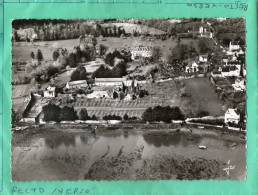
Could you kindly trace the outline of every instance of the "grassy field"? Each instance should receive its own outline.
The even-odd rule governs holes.
[[[185,85],[186,93],[190,94],[191,97],[188,98],[187,103],[189,111],[190,113],[192,108],[192,112],[197,113],[201,111],[205,111],[209,112],[210,115],[215,116],[219,116],[224,115],[224,112],[222,104],[216,94],[208,78],[195,78],[193,79],[188,79],[183,81]],[[187,105],[186,108],[187,110]]]
[[[47,60],[52,60],[52,54],[55,49],[60,47],[65,48],[70,52],[74,46],[78,46],[79,42],[76,38],[71,40],[67,40],[49,41],[31,43],[21,42],[14,43],[12,50],[13,56],[13,61],[28,61],[30,58],[30,52],[36,52],[38,48],[42,51],[44,59]],[[170,48],[174,48],[177,44],[176,40],[170,39],[164,41],[160,40],[155,40],[151,41],[146,38],[134,37],[121,38],[113,37],[109,37],[104,39],[97,38],[98,44],[102,44],[106,45],[109,49],[113,50],[115,49],[133,47],[138,45],[153,46],[159,46],[161,49],[164,57],[167,56],[170,51]],[[193,39],[181,39],[181,44],[189,44],[192,42],[196,48],[197,41]]]

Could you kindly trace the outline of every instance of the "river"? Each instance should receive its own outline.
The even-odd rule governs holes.
[[[246,164],[245,159],[245,141],[237,134],[224,134],[220,132],[195,128],[192,133],[188,132],[171,132],[167,130],[150,130],[146,131],[138,130],[111,130],[93,134],[86,130],[80,129],[68,129],[64,130],[56,129],[46,129],[38,131],[13,132],[12,139],[12,176],[14,180],[24,181],[39,180],[60,180],[97,179],[105,179],[109,178],[109,174],[113,174],[111,169],[116,168],[114,164],[114,160],[121,162],[126,160],[130,163],[125,165],[131,169],[120,175],[116,178],[129,179],[134,179],[143,178],[136,175],[139,171],[139,162],[150,163],[149,167],[153,167],[153,158],[157,164],[166,163],[156,160],[169,158],[184,159],[195,159],[199,158],[209,160],[214,160],[220,163],[219,169],[225,168],[231,165],[234,166],[229,175],[225,174],[220,174],[211,178],[232,179],[243,179],[245,176],[245,168]],[[165,178],[154,172],[151,178],[158,179]],[[199,149],[199,145],[205,145],[208,149],[204,150]],[[134,157],[135,151],[139,152],[140,147],[140,157]],[[149,172],[153,172],[154,168],[146,173],[144,178],[147,177]],[[94,173],[87,177],[89,170]],[[129,157],[132,159],[133,164],[128,161]],[[123,162],[118,165],[124,168]],[[103,171],[101,163],[105,166]],[[112,172],[106,172],[107,168]],[[141,171],[146,170],[140,167]],[[173,176],[167,178],[175,178]]]

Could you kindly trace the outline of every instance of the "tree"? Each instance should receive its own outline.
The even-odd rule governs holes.
[[[39,62],[43,60],[43,55],[40,49],[37,50],[36,58]]]
[[[184,115],[181,111],[179,107],[173,107],[167,106],[165,107],[157,106],[153,108],[150,107],[146,109],[142,116],[143,121],[150,121],[148,122],[157,121],[163,121],[169,123],[172,121],[170,120],[184,120]]]
[[[126,113],[123,117],[123,120],[129,120],[129,117]]]
[[[79,113],[79,119],[82,120],[88,120],[89,118],[88,113],[86,108],[82,108]]]
[[[87,74],[86,70],[83,66],[79,66],[76,68],[77,69],[73,71],[71,75],[71,81],[82,80],[87,80]]]
[[[100,44],[99,47],[99,55],[102,56],[105,54],[108,49],[107,46],[106,46],[102,44]]]
[[[98,119],[94,114],[91,118],[91,120],[98,120]]]
[[[52,56],[54,61],[56,61],[57,60],[59,56],[59,52],[57,50],[53,51],[53,52]]]
[[[31,55],[31,59],[35,59],[35,55],[34,52],[31,52],[30,57]]]
[[[159,61],[161,56],[162,56],[162,53],[160,47],[157,47],[157,46],[153,48],[152,59],[153,62],[158,62]]]
[[[78,118],[76,112],[73,107],[70,107],[67,106],[63,107],[60,111],[60,118],[59,116],[60,121],[72,121],[77,119]]]
[[[210,52],[211,48],[210,49],[209,44],[207,40],[205,39],[200,39],[198,43],[199,51],[201,53],[206,53]]]
[[[68,65],[71,67],[76,67],[77,65],[76,59],[76,55],[74,53],[70,53],[68,57]]]
[[[19,116],[18,112],[16,112],[13,108],[12,111],[12,124],[15,124],[13,123],[18,122],[21,117],[22,116]]]
[[[125,64],[124,60],[121,61],[117,64],[116,65],[111,71],[112,71],[112,77],[117,78],[125,76],[127,73],[126,62]]]
[[[59,106],[53,104],[49,104],[45,106],[44,106],[42,110],[44,115],[44,116],[43,120],[46,121],[54,121],[58,122],[60,121],[59,117],[60,113],[60,109],[61,110]]]
[[[111,70],[107,67],[106,67],[103,65],[102,65],[92,74],[92,78],[108,78],[112,77],[111,74]]]
[[[49,79],[52,75],[53,76],[59,72],[59,69],[56,67],[52,66],[48,66],[47,69],[46,73],[47,71],[47,76]]]

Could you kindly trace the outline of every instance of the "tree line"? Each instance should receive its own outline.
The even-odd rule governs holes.
[[[72,107],[65,106],[63,107],[59,107],[58,105],[52,104],[51,103],[43,107],[42,111],[44,116],[43,120],[46,121],[53,121],[57,122],[64,121],[85,120],[97,120],[97,117],[95,115],[91,116],[89,116],[86,108],[81,108],[79,112],[78,112]],[[157,106],[153,108],[150,107],[145,110],[142,116],[142,121],[145,122],[157,122],[162,121],[167,123],[171,123],[171,120],[184,120],[185,118],[184,114],[182,112],[179,107],[172,107],[168,106],[164,107],[160,106]],[[107,115],[103,117],[103,120],[135,120],[138,118],[134,117],[129,117],[126,113],[123,117],[115,115]]]

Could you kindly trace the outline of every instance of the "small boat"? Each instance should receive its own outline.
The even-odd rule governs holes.
[[[199,145],[199,149],[204,149],[202,150],[207,149],[207,146],[203,145]]]

